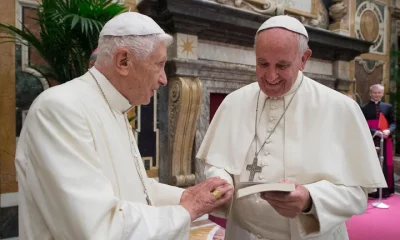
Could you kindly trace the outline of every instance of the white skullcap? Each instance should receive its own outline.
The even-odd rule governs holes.
[[[161,34],[166,33],[162,29],[154,20],[147,16],[136,12],[127,12],[120,14],[108,21],[104,26],[100,33],[100,36],[125,36],[130,35],[139,36],[157,34]]]
[[[263,23],[258,30],[257,35],[260,31],[273,28],[283,28],[296,33],[301,34],[307,37],[308,40],[308,34],[306,29],[302,23],[298,20],[296,18],[285,15],[278,15],[280,16],[275,16],[270,18]]]

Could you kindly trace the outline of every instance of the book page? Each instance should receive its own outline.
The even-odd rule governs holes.
[[[247,182],[242,182],[240,183],[243,187],[237,190],[236,197],[236,198],[240,198],[251,194],[259,193],[269,191],[277,191],[290,192],[295,191],[295,184],[289,183],[267,183]]]

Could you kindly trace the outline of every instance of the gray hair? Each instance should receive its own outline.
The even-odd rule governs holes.
[[[89,62],[93,63],[96,62],[98,55],[98,53],[100,52],[96,51],[92,53],[90,57]]]
[[[370,87],[370,91],[372,91],[372,90],[377,88],[383,91],[384,91],[384,86],[380,84],[375,84],[371,86]]]
[[[308,42],[309,41],[307,37],[301,34],[298,34],[298,39],[299,49],[300,55],[302,55],[309,49]]]
[[[109,64],[113,59],[113,55],[118,48],[123,47],[128,47],[132,52],[137,59],[142,60],[146,58],[153,52],[156,45],[161,42],[164,41],[167,46],[171,45],[173,41],[173,37],[168,34],[153,34],[155,35],[137,36],[130,35],[128,36],[100,36],[98,44],[98,58],[97,62],[101,64]]]

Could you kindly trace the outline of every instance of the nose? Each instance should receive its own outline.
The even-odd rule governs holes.
[[[278,79],[278,74],[276,70],[277,69],[272,68],[274,67],[270,67],[267,69],[266,70],[264,74],[265,78],[269,81],[272,81],[276,79],[277,77]]]
[[[167,84],[167,79],[166,74],[164,69],[160,77],[159,82],[162,86],[166,86]]]

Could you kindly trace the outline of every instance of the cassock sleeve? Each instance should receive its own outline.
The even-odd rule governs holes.
[[[148,183],[149,182],[152,189],[152,202],[153,202],[155,206],[156,206],[179,205],[181,197],[185,189],[180,188],[160,183],[153,179],[149,179]]]
[[[101,164],[95,149],[92,136],[86,121],[91,118],[85,109],[77,103],[68,103],[52,98],[34,107],[30,113],[26,135],[30,160],[26,164],[27,188],[31,189],[32,198],[39,209],[54,238],[58,239],[75,240],[82,239],[105,240],[161,239],[163,240],[188,239],[190,227],[190,214],[180,205],[174,206],[154,207],[143,204],[121,200],[114,193],[112,185],[101,169]],[[137,188],[131,190],[143,194]]]
[[[323,180],[315,183],[304,185],[309,191],[312,198],[313,204],[310,212],[298,215],[298,227],[302,238],[309,238],[324,234],[337,226],[344,223],[354,215],[360,215],[366,210],[367,204],[367,191],[359,187],[353,187],[339,186],[325,180]]]
[[[206,164],[205,169],[205,173],[206,179],[208,179],[214,177],[220,177],[220,178],[225,180],[234,187],[233,180],[230,174],[223,169],[213,166],[209,164]],[[229,201],[211,213],[210,214],[217,217],[222,218],[227,218],[230,212],[232,205],[232,200]]]

